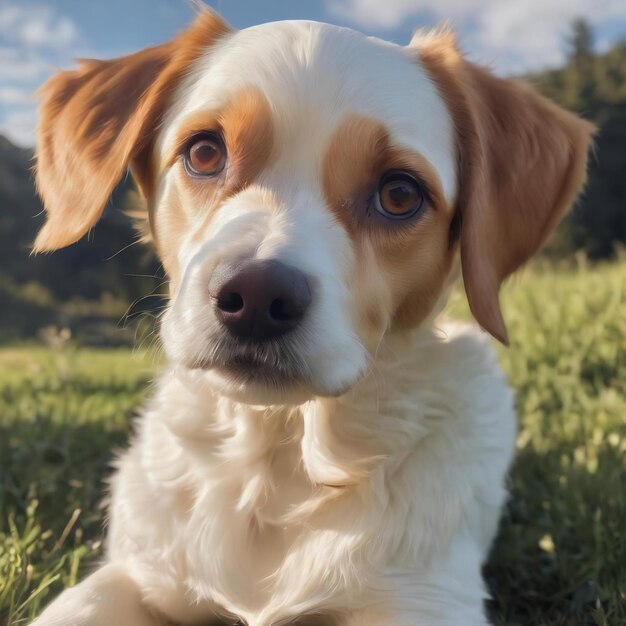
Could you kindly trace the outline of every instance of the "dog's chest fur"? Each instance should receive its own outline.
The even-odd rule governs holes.
[[[206,619],[212,610],[228,612],[255,626],[265,626],[312,612],[331,612],[393,593],[385,573],[390,567],[427,570],[433,557],[449,546],[455,533],[468,533],[485,546],[491,540],[504,494],[502,479],[510,458],[514,428],[510,394],[485,341],[451,328],[458,336],[443,342],[430,335],[422,338],[421,350],[412,350],[406,361],[397,359],[401,344],[393,347],[395,365],[379,367],[345,398],[314,401],[297,409],[246,407],[204,391],[199,378],[166,375],[141,421],[138,440],[121,461],[115,484],[109,548],[112,558],[135,560],[141,586],[154,604],[171,617],[183,620]],[[139,523],[149,515],[150,524]]]

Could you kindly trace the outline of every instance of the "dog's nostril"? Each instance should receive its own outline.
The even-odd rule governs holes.
[[[240,294],[235,292],[231,292],[220,296],[217,300],[217,305],[220,310],[227,313],[235,313],[239,311],[244,308],[244,303],[243,299]]]
[[[287,321],[298,315],[293,313],[295,312],[290,312],[283,299],[274,299],[271,303],[269,310],[270,316],[273,319],[277,321]]]

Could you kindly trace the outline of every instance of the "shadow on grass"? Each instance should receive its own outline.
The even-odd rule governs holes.
[[[609,625],[626,624],[626,492],[623,486],[625,464],[623,451],[606,444],[588,450],[563,443],[541,453],[529,447],[519,452],[510,477],[511,496],[504,512],[499,533],[484,571],[493,600],[488,605],[495,624],[508,626],[532,624],[556,626]]]

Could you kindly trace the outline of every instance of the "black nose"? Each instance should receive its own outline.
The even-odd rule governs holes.
[[[301,320],[311,302],[311,294],[308,282],[303,273],[278,261],[273,260],[221,263],[213,273],[209,286],[209,292],[213,300],[216,315],[234,336],[254,340],[264,340],[277,337],[295,328]]]

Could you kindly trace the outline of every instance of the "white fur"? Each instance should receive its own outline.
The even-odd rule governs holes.
[[[325,207],[317,172],[328,138],[346,116],[357,111],[385,122],[395,140],[423,154],[435,168],[448,202],[457,193],[451,115],[412,52],[339,28],[306,22],[284,22],[252,28],[229,36],[192,67],[163,126],[158,150],[166,155],[182,122],[196,110],[216,108],[241,86],[256,85],[271,102],[280,152],[256,183],[224,202],[210,222],[189,233],[177,252],[183,275],[163,326],[163,341],[171,364],[161,373],[156,390],[137,423],[137,434],[129,450],[119,459],[113,482],[106,566],[74,588],[64,592],[34,624],[38,626],[143,626],[169,619],[188,624],[210,624],[213,617],[238,618],[250,626],[289,624],[300,618],[343,626],[486,625],[482,604],[485,595],[480,570],[495,532],[505,494],[504,479],[512,454],[515,430],[512,397],[487,340],[477,331],[429,317],[418,329],[365,338],[357,328],[361,300],[352,278],[359,269],[367,272],[370,296],[386,304],[391,289],[375,258],[357,258],[346,233]],[[302,270],[316,283],[313,309],[294,340],[301,363],[301,385],[282,397],[266,390],[245,388],[220,373],[189,369],[186,362],[210,354],[216,322],[209,314],[208,280],[219,261],[243,255],[279,259]],[[173,169],[159,180],[159,202],[167,202],[179,175]]]

